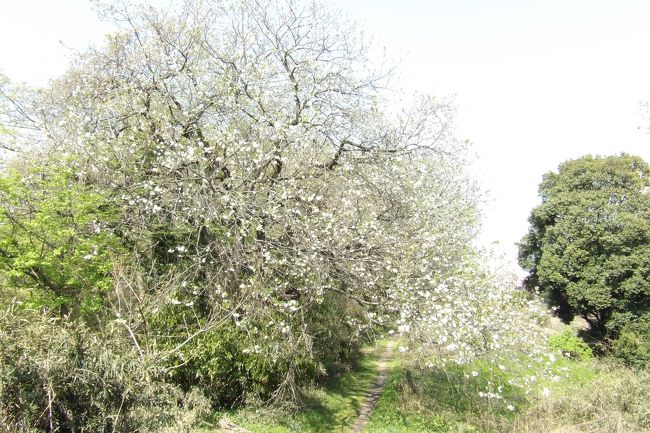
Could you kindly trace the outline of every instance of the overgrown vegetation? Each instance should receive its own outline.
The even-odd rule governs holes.
[[[635,432],[644,433],[650,431],[650,423],[647,415],[650,409],[648,405],[650,394],[650,375],[647,371],[630,369],[613,363],[601,362],[597,363],[571,365],[574,376],[582,375],[591,376],[590,380],[577,384],[570,381],[552,388],[552,394],[547,398],[538,400],[529,406],[525,412],[516,418],[513,431],[532,433],[553,431],[562,432],[577,432],[616,433]]]
[[[576,336],[574,331],[571,329],[566,329],[564,332],[550,336],[549,341],[550,348],[557,352],[559,352],[565,356],[575,358],[582,360],[593,359],[593,354],[592,350],[585,342],[585,341]]]
[[[112,204],[102,192],[90,185],[83,185],[76,180],[72,171],[63,167],[31,166],[22,171],[15,169],[0,177],[0,272],[3,276],[4,286],[0,302],[5,303],[13,298],[20,300],[25,308],[36,309],[57,309],[61,317],[79,318],[97,323],[101,318],[108,294],[113,288],[112,270],[114,262],[125,250],[117,234],[120,210]]]
[[[421,368],[417,358],[395,354],[390,368],[391,374],[365,431],[380,433],[404,433],[419,432],[442,433],[581,433],[594,432],[599,433],[650,432],[650,424],[647,418],[650,389],[650,372],[646,369],[632,369],[612,359],[594,358],[572,329],[567,327],[552,337],[548,349],[554,355],[543,359],[503,357],[498,361],[478,359],[467,365],[450,364]],[[225,417],[254,432],[308,432],[347,431],[363,397],[359,390],[366,390],[374,377],[373,359],[378,352],[375,348],[364,361],[362,368],[347,375],[339,387],[310,390],[310,406],[295,414],[249,410],[215,414],[216,418]],[[571,353],[575,351],[584,353],[582,358]]]
[[[536,414],[555,412],[555,407],[539,405],[538,395],[594,381],[591,350],[570,333],[552,337],[550,349],[539,330],[546,312],[536,297],[518,288],[514,277],[486,270],[484,254],[475,250],[480,192],[468,172],[467,144],[454,137],[452,102],[416,95],[410,104],[398,105],[388,89],[391,67],[373,66],[361,35],[328,6],[318,2],[260,0],[186,1],[164,11],[117,2],[100,6],[101,13],[117,27],[104,45],[77,56],[67,73],[36,90],[0,79],[0,147],[4,155],[0,180],[0,429],[18,432],[193,432],[215,429],[208,414],[218,410],[259,431],[334,431],[350,427],[376,374],[372,348],[359,360],[361,347],[383,333],[401,334],[399,350],[409,361],[397,366],[371,423],[371,430],[503,431],[518,424],[535,432]],[[641,368],[648,360],[648,168],[639,158],[623,157],[585,160],[562,166],[578,177],[580,203],[569,205],[571,219],[562,216],[570,196],[559,176],[546,176],[544,204],[533,212],[533,227],[523,254],[531,264],[533,282],[559,300],[562,317],[582,314],[596,330],[607,331],[616,355]],[[616,425],[643,429],[646,373],[638,372],[638,390]],[[604,375],[622,392],[632,372],[614,367]],[[580,412],[572,421],[601,419],[594,399],[593,412]],[[597,237],[580,239],[595,214]],[[565,249],[575,253],[564,268],[557,262]],[[558,403],[560,413],[575,404],[568,396]],[[551,245],[553,254],[537,251]]]
[[[337,379],[329,381],[317,386],[312,386],[305,389],[305,397],[302,408],[297,412],[265,407],[256,407],[228,412],[218,412],[213,415],[213,424],[218,425],[220,419],[226,418],[238,425],[254,432],[285,433],[294,432],[315,433],[338,432],[347,432],[354,423],[365,400],[376,379],[377,371],[377,361],[385,349],[387,340],[380,340],[377,345],[365,346],[362,350],[359,358],[354,364],[352,370],[344,374]],[[206,433],[214,430],[206,429]]]
[[[613,343],[612,351],[614,355],[631,365],[640,368],[647,367],[650,363],[650,320],[647,316],[643,319],[637,320],[622,327],[618,337]]]
[[[368,62],[368,49],[358,32],[328,7],[320,3],[235,0],[217,3],[185,1],[166,11],[121,2],[100,6],[101,13],[119,29],[102,46],[77,56],[67,72],[40,90],[0,80],[1,147],[12,155],[4,162],[0,182],[0,274],[2,303],[24,327],[11,328],[11,345],[0,346],[3,360],[17,356],[67,372],[51,384],[45,372],[18,374],[21,368],[5,370],[3,410],[11,429],[63,431],[146,430],[151,422],[174,424],[174,419],[154,415],[185,395],[202,395],[214,409],[253,404],[301,405],[310,386],[350,369],[362,343],[372,340],[376,331],[432,329],[427,317],[445,315],[445,332],[457,329],[457,346],[444,345],[450,356],[468,357],[491,348],[476,338],[486,327],[466,332],[468,312],[491,296],[479,277],[463,278],[480,269],[472,244],[476,232],[478,190],[464,169],[468,164],[466,145],[453,135],[453,104],[427,96],[417,96],[400,108],[386,89],[391,69]],[[31,317],[44,321],[61,342],[31,346],[30,332],[47,333]],[[112,391],[89,400],[89,407],[70,404],[76,398],[86,401],[91,388],[105,382]],[[138,416],[145,404],[136,398],[161,397],[149,415]],[[484,308],[480,320],[502,322],[507,315],[493,316]],[[493,299],[511,299],[506,286]],[[32,373],[44,378],[42,383],[27,380]],[[141,362],[142,375],[131,367]],[[137,417],[144,424],[129,426]],[[464,295],[463,308],[455,300]],[[509,333],[496,336],[505,342]]]
[[[177,387],[164,381],[165,373],[160,363],[136,351],[119,322],[108,323],[99,331],[93,331],[83,324],[22,309],[13,308],[1,311],[0,324],[0,427],[19,432],[45,431],[50,432],[159,432],[169,428],[173,431],[187,431],[206,416],[210,407],[208,400],[197,392],[184,393]]]
[[[611,360],[561,355],[561,351],[578,347],[580,352],[586,348],[574,338],[571,330],[567,330],[554,340],[553,346],[560,346],[557,352],[558,358],[555,362],[523,363],[509,357],[503,358],[496,364],[479,360],[464,366],[453,364],[440,367],[420,369],[407,360],[397,364],[372,417],[367,432],[398,433],[420,432],[461,433],[502,433],[595,432],[599,433],[650,432],[650,422],[648,418],[650,390],[650,371],[631,369]]]

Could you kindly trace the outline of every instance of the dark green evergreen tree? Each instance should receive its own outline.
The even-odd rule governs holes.
[[[599,338],[616,338],[622,328],[629,323],[646,320],[650,310],[650,166],[639,157],[623,154],[619,156],[600,157],[587,156],[561,164],[557,173],[551,172],[545,175],[539,189],[542,203],[531,211],[530,230],[519,245],[519,264],[530,272],[525,284],[531,289],[539,288],[561,319],[568,323],[577,315],[581,316],[590,324],[592,333]]]

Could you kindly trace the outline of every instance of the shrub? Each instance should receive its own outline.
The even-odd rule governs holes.
[[[650,364],[650,319],[646,317],[631,323],[623,327],[619,335],[618,339],[613,342],[612,351],[615,356],[631,366],[639,367],[643,367]]]
[[[251,372],[247,370],[247,356],[243,353],[244,337],[234,326],[227,325],[200,335],[169,359],[168,364],[170,368],[170,380],[184,388],[199,387],[204,390],[214,407],[230,407],[242,402],[248,390],[252,387],[254,380],[251,376]],[[258,378],[260,384],[265,382],[262,378]]]
[[[227,320],[215,328],[200,334],[166,361],[170,370],[169,379],[185,390],[195,387],[201,389],[215,407],[234,407],[249,402],[267,401],[275,397],[281,388],[300,386],[340,374],[349,371],[359,352],[362,333],[345,321],[347,317],[356,317],[362,321],[359,309],[339,295],[327,296],[321,303],[311,306],[306,316],[302,341],[292,342],[281,332],[267,331],[267,335],[260,335],[259,329],[268,328],[271,322],[281,323],[284,318],[280,315],[273,321],[264,322],[252,319],[244,325]],[[181,335],[188,330],[182,329],[189,320],[190,310],[175,306],[166,306],[149,323],[154,334]],[[177,344],[177,338],[164,338],[157,338],[161,346],[169,348]],[[295,351],[296,343],[301,350]]]
[[[0,417],[12,432],[56,431],[61,432],[157,432],[166,427],[186,428],[197,419],[191,414],[201,414],[206,408],[205,399],[194,392],[188,400],[178,388],[160,381],[161,369],[151,357],[141,356],[121,333],[120,328],[107,327],[104,333],[90,332],[85,325],[73,322],[65,322],[28,311],[15,311],[9,310],[0,320]]]
[[[563,332],[549,337],[549,345],[553,350],[560,351],[566,356],[579,359],[590,359],[594,357],[591,349],[583,340],[576,336],[571,329],[568,329]]]
[[[45,308],[59,310],[61,315],[97,320],[104,308],[107,296],[113,287],[112,270],[113,258],[124,252],[121,240],[115,233],[115,226],[121,214],[100,189],[82,183],[69,168],[55,166],[37,166],[23,172],[13,171],[7,174],[0,174],[0,274],[4,288],[11,289],[16,297],[34,309]],[[11,296],[0,301],[7,301]]]

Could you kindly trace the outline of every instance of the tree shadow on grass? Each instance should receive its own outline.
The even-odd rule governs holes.
[[[286,424],[298,422],[306,427],[305,431],[314,432],[328,432],[345,431],[352,425],[372,392],[378,374],[377,363],[379,358],[375,351],[369,351],[357,360],[351,371],[335,376],[329,377],[318,386],[312,387],[305,392],[303,402],[304,408],[294,415],[293,419],[287,419]]]

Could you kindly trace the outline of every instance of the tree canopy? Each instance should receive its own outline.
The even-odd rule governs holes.
[[[560,164],[559,171],[545,174],[539,189],[542,203],[531,212],[529,233],[520,244],[520,264],[530,272],[526,285],[532,289],[539,288],[547,298],[548,304],[556,308],[559,317],[568,322],[576,315],[583,317],[590,325],[595,335],[615,337],[624,325],[647,317],[650,310],[650,167],[641,158],[625,154],[617,156],[601,157],[587,156]]]

